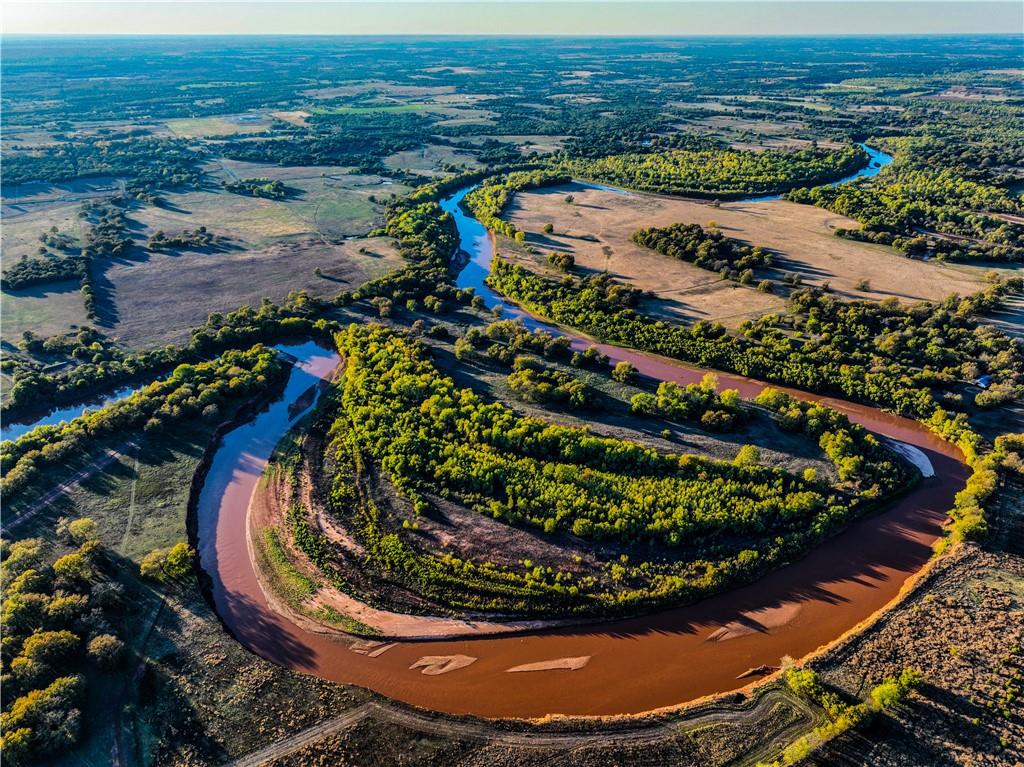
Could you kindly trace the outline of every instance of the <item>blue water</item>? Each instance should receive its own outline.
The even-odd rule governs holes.
[[[862,178],[872,177],[878,174],[882,168],[893,162],[893,156],[861,143],[857,144],[869,155],[869,163],[856,172],[829,184],[823,185],[832,187]],[[762,202],[783,199],[781,194],[742,198],[737,202]]]
[[[106,395],[98,395],[71,405],[50,410],[45,415],[30,422],[4,422],[0,428],[0,441],[15,440],[36,428],[45,425],[55,425],[71,421],[83,415],[87,412],[101,409],[124,399],[148,385],[150,381],[121,387]],[[306,348],[280,345],[272,347],[289,354],[292,348]],[[162,380],[162,376],[153,380]]]
[[[122,387],[105,396],[96,397],[83,402],[51,410],[45,415],[29,423],[5,422],[0,427],[0,441],[14,440],[42,425],[54,425],[72,420],[82,415],[87,411],[100,409],[123,399],[130,395],[141,387],[137,385]]]

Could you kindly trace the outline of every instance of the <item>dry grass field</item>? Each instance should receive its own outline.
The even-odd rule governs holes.
[[[580,269],[598,271],[607,270],[615,277],[654,292],[667,301],[665,311],[685,319],[709,319],[735,325],[744,318],[782,307],[782,298],[720,280],[715,274],[638,246],[629,239],[637,229],[681,222],[707,225],[713,220],[726,235],[774,251],[776,267],[759,272],[758,278],[780,279],[786,271],[800,274],[805,285],[829,285],[839,297],[880,299],[895,297],[903,301],[936,300],[955,292],[965,294],[979,290],[985,269],[912,261],[885,247],[854,242],[833,236],[835,228],[856,226],[856,222],[818,208],[781,201],[723,203],[717,208],[707,202],[598,189],[573,184],[517,194],[505,217],[528,234],[527,241],[540,251],[541,256],[519,256],[538,264],[548,252],[572,252]],[[541,233],[547,222],[555,226],[552,234]],[[870,283],[867,289],[857,288],[863,279]],[[568,194],[575,196],[572,204],[565,202]]]
[[[464,166],[468,169],[479,169],[481,165],[471,151],[443,145],[428,144],[418,148],[395,153],[385,158],[384,163],[387,167],[396,170],[403,170],[422,175],[435,176],[443,174],[442,167],[446,165],[459,165]]]
[[[269,129],[272,121],[268,116],[260,114],[247,114],[243,115],[232,115],[177,119],[168,121],[166,125],[175,136],[188,138],[228,136],[241,133],[263,132]]]
[[[209,253],[184,252],[147,254],[142,261],[125,261],[106,269],[103,282],[110,299],[101,304],[100,318],[107,332],[129,346],[146,347],[185,340],[190,328],[203,324],[210,312],[234,310],[245,304],[258,306],[264,297],[279,302],[292,290],[304,290],[316,296],[334,295],[401,266],[402,261],[388,239],[353,239],[339,244],[325,243],[318,238],[302,237],[275,242],[261,248]],[[315,268],[322,269],[322,276],[315,276]]]

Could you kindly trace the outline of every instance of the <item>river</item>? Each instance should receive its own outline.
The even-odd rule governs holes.
[[[798,561],[780,568],[754,583],[695,603],[632,619],[516,635],[445,641],[398,642],[372,653],[341,636],[310,632],[271,610],[258,583],[247,544],[246,521],[249,502],[274,445],[294,421],[287,408],[317,378],[329,375],[338,357],[309,344],[285,349],[301,360],[292,373],[284,396],[250,422],[229,433],[216,453],[198,501],[198,539],[202,566],[212,579],[215,608],[239,642],[256,653],[279,664],[343,683],[362,685],[387,696],[434,710],[492,717],[539,717],[547,714],[606,715],[640,713],[740,688],[751,680],[736,678],[750,667],[777,665],[783,655],[799,658],[836,639],[891,601],[907,579],[925,565],[956,493],[968,476],[958,451],[915,422],[852,403],[815,396],[875,432],[916,447],[926,455],[936,474],[884,511],[857,522]],[[489,307],[501,303],[506,317],[522,317],[529,326],[569,335],[578,349],[591,342],[532,318],[482,285],[494,253],[491,236],[458,206],[467,190],[461,190],[442,203],[454,215],[468,262],[456,280],[460,287],[475,287]],[[614,360],[629,360],[647,377],[684,383],[699,380],[705,371],[666,359],[606,345],[598,346]],[[456,655],[473,662],[445,674],[425,674],[416,664]],[[508,673],[511,667],[568,659],[585,660],[579,669]],[[720,384],[754,397],[763,383],[719,372]]]

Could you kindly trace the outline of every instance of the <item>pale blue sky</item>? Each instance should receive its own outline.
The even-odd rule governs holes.
[[[3,4],[4,33],[10,34],[556,34],[560,35],[851,34],[1021,33],[1024,29],[1024,2],[985,2],[981,0],[911,0],[907,2],[873,2],[869,0],[842,0],[777,2],[773,0],[662,2],[590,2],[586,0],[517,2],[505,0],[428,0],[333,2],[225,0],[221,2],[91,1],[14,0]]]

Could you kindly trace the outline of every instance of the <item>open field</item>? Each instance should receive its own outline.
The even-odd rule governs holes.
[[[395,153],[385,158],[384,163],[387,167],[396,170],[404,170],[414,173],[425,175],[438,175],[443,173],[442,167],[446,165],[457,165],[464,166],[468,169],[478,169],[482,166],[473,153],[466,150],[444,145],[428,144],[418,148]]]
[[[78,204],[88,200],[108,198],[124,190],[124,181],[111,177],[94,177],[55,184],[44,182],[35,182],[6,187],[2,199],[2,213],[4,221],[3,240],[5,255],[13,255],[8,248],[26,235],[21,234],[24,229],[31,230],[39,226],[35,233],[29,236],[33,241],[39,233],[53,225],[63,228],[66,223],[77,216]],[[22,251],[15,251],[18,256]]]
[[[168,128],[175,136],[189,138],[226,136],[243,133],[263,132],[269,129],[272,121],[268,116],[260,114],[244,114],[170,120],[166,123]]]
[[[42,244],[39,237],[56,226],[60,232],[68,234],[80,240],[88,226],[87,222],[78,216],[81,206],[79,202],[65,201],[40,202],[37,204],[20,206],[25,211],[19,214],[16,207],[4,198],[2,241],[3,258],[5,267],[25,256],[29,257],[36,256]]]
[[[287,239],[258,248],[218,253],[150,253],[143,262],[124,261],[106,270],[104,280],[113,304],[101,302],[100,322],[109,328],[110,333],[131,346],[148,346],[184,340],[190,328],[203,323],[211,312],[233,310],[245,304],[258,305],[263,298],[281,302],[291,290],[304,290],[316,296],[334,295],[400,266],[402,262],[387,239],[358,239],[336,244],[309,236]],[[315,268],[321,268],[323,276],[314,275]]]
[[[608,270],[614,276],[656,293],[668,302],[667,311],[685,318],[718,320],[734,325],[744,318],[782,307],[780,298],[720,280],[716,274],[660,255],[633,243],[629,238],[638,229],[681,222],[707,225],[712,220],[728,236],[775,252],[775,268],[758,270],[758,277],[780,278],[785,271],[799,273],[804,283],[819,286],[827,282],[835,293],[846,298],[938,300],[954,292],[964,294],[980,290],[984,267],[949,266],[906,259],[889,248],[845,240],[832,235],[836,228],[857,226],[856,222],[817,208],[782,201],[722,203],[719,208],[705,202],[597,189],[574,184],[517,194],[505,217],[528,234],[527,241],[544,253],[555,251],[573,253],[578,267],[595,271]],[[554,234],[540,234],[545,223],[554,224]],[[869,280],[869,290],[857,290],[860,280]],[[573,205],[564,201],[567,194],[574,195]]]
[[[215,190],[168,194],[165,208],[147,207],[133,212],[132,218],[144,227],[140,234],[147,236],[158,228],[169,233],[204,225],[212,232],[230,237],[236,244],[265,245],[275,238],[302,235],[335,237],[362,236],[383,221],[383,199],[393,193],[404,194],[407,188],[382,177],[341,174],[334,168],[313,167],[280,169],[272,177],[263,165],[236,163],[225,167],[225,173],[233,173],[240,178],[271,177],[282,181],[293,192],[287,200],[274,200]]]
[[[3,318],[3,334],[5,340],[13,342],[20,338],[23,331],[30,331],[39,336],[46,336],[66,333],[76,326],[88,324],[78,280],[32,287],[14,292],[0,291],[0,312]]]
[[[533,134],[534,135],[479,135],[463,138],[462,141],[478,144],[490,140],[519,145],[522,152],[527,153],[536,152],[542,154],[550,154],[562,150],[569,137],[565,136]]]

